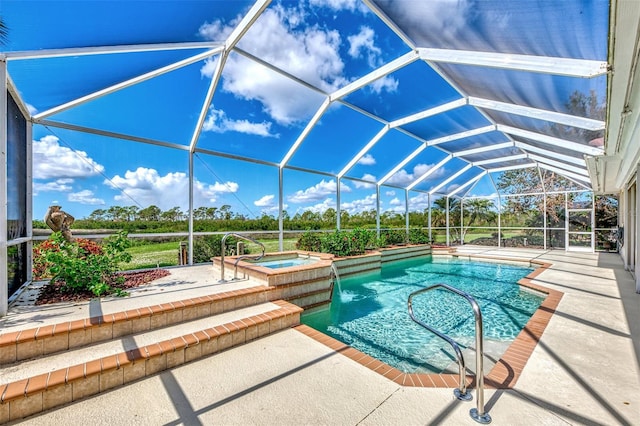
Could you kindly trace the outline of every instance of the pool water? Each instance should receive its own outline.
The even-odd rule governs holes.
[[[258,265],[274,269],[296,266],[312,264],[318,261],[312,258],[304,258],[296,257],[298,258],[281,259],[277,260],[265,261],[253,262]]]
[[[406,373],[425,373],[440,372],[448,368],[455,359],[450,346],[432,333],[413,322],[408,314],[407,299],[412,292],[433,284],[445,283],[471,294],[479,305],[483,316],[485,347],[505,348],[515,338],[544,299],[543,295],[522,288],[516,283],[533,269],[509,265],[447,258],[424,258],[417,261],[403,261],[384,268],[380,273],[360,275],[342,280],[334,286],[333,300],[329,308],[302,314],[302,323],[337,339]],[[456,340],[463,347],[475,347],[475,322],[472,309],[464,298],[440,289],[414,297],[413,301],[414,313],[421,320]]]

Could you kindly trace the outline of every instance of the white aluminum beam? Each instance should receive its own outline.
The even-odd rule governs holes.
[[[407,164],[412,160],[425,149],[428,147],[423,144],[415,150],[400,163],[396,166],[386,175],[378,181],[378,185],[382,185],[394,175],[403,167]]]
[[[349,163],[338,173],[337,177],[341,178],[362,158],[390,129],[389,125],[385,125],[365,146],[359,153],[355,155]]]
[[[337,100],[371,83],[376,80],[385,76],[403,67],[419,58],[417,52],[412,51],[380,67],[368,74],[334,92],[330,96],[331,101]]]
[[[496,130],[496,125],[490,125],[483,127],[474,129],[446,136],[435,139],[429,140],[426,142],[428,146],[432,146],[465,138],[485,133],[491,132]]]
[[[542,134],[526,130],[504,125],[498,124],[496,129],[499,131],[533,140],[543,143],[587,154],[592,155],[601,155],[604,153],[603,149],[582,144]]]
[[[395,21],[391,19],[380,9],[376,3],[370,0],[362,0],[363,3],[388,27],[408,46],[415,49],[414,41],[408,36],[404,32],[396,23]]]
[[[512,161],[527,158],[527,154],[519,154],[515,155],[502,157],[498,157],[479,161],[473,162],[471,163],[475,166],[481,166],[483,165],[496,163]]]
[[[69,109],[109,94],[126,88],[180,68],[203,60],[220,52],[222,48],[217,48],[190,57],[158,69],[146,73],[100,90],[73,100],[66,103],[34,115],[33,119],[42,119]]]
[[[599,61],[567,58],[538,56],[491,52],[486,52],[430,48],[418,48],[421,59],[428,61],[451,63],[531,72],[576,77],[591,78],[608,73],[608,65],[606,61]]]
[[[585,169],[577,167],[558,161],[553,160],[548,158],[533,154],[527,154],[529,158],[535,161],[567,170],[587,177],[589,176],[588,171]]]
[[[242,37],[249,29],[271,2],[271,0],[257,0],[230,34],[225,42],[225,51],[228,52],[233,49]]]
[[[590,178],[567,171],[556,167],[539,162],[538,167],[552,171],[566,177],[581,181],[590,184]]]
[[[476,182],[488,173],[485,169],[484,171],[470,180],[460,186],[445,196],[450,197],[454,195],[465,188],[466,188]]]
[[[585,166],[586,164],[584,158],[578,158],[558,153],[548,150],[534,146],[521,142],[516,141],[515,146],[527,152],[533,152],[544,155],[552,155],[557,159],[567,162],[575,164],[579,166]]]
[[[219,58],[205,97],[205,99],[202,105],[200,113],[189,144],[189,150],[191,153],[195,152],[195,149],[203,128],[211,104],[225,64],[228,57],[228,51],[226,51],[221,54]]]
[[[406,188],[407,190],[411,190],[417,185],[443,166],[454,157],[450,153],[448,156],[432,167],[426,172]]]
[[[89,127],[80,126],[66,123],[47,120],[34,120],[33,123],[45,126],[65,129],[85,133],[98,135],[118,139],[148,144],[158,146],[181,150],[188,150],[189,147],[182,145],[169,142],[140,137],[119,133],[97,129]]]
[[[488,172],[493,173],[519,169],[536,167],[537,165],[536,163],[532,162],[531,163],[515,165],[489,169],[487,169]]]
[[[87,47],[54,49],[48,49],[28,51],[8,51],[3,53],[8,60],[24,60],[48,58],[78,56],[85,56],[142,52],[159,51],[185,50],[192,49],[222,49],[224,45],[220,42],[205,41],[207,42],[164,43],[154,44],[124,45]]]
[[[595,131],[604,130],[606,122],[597,120],[566,114],[526,106],[507,103],[480,98],[472,97],[468,97],[469,105],[478,107],[527,117],[585,129]]]
[[[469,155],[497,150],[501,149],[514,147],[514,142],[504,142],[502,143],[493,144],[491,145],[481,146],[477,148],[473,148],[453,153],[454,157],[461,157]]]
[[[280,163],[280,168],[284,167],[295,153],[299,147],[306,138],[311,131],[331,104],[330,99],[327,97],[318,110],[309,122],[297,139],[283,158]]]
[[[437,193],[440,189],[444,187],[464,173],[469,170],[472,166],[471,164],[467,164],[467,165],[457,172],[448,178],[443,181],[430,191],[428,192],[431,194]]]
[[[432,116],[454,109],[455,109],[468,104],[467,99],[462,98],[457,100],[413,114],[409,116],[398,119],[390,123],[391,128],[397,127],[413,122]]]
[[[8,162],[7,150],[8,144],[8,133],[7,128],[8,122],[7,93],[7,62],[0,57],[0,317],[7,315],[8,311],[8,281],[9,271],[7,242],[8,236],[7,232],[8,226],[8,210],[7,206],[8,194],[7,188],[8,184],[8,178],[7,174]]]

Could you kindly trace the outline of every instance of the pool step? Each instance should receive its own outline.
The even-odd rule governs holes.
[[[279,300],[272,302],[263,302],[237,308],[191,320],[171,324],[161,328],[133,331],[96,342],[88,341],[63,352],[47,354],[37,354],[32,358],[18,360],[0,366],[0,424],[54,408],[128,383],[256,339],[299,324],[302,309],[285,301]]]

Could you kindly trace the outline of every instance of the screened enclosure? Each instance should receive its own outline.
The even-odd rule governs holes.
[[[383,230],[424,229],[433,244],[470,244],[615,251],[618,243],[617,196],[623,186],[606,185],[598,162],[608,154],[607,128],[614,55],[610,46],[615,10],[606,0],[549,2],[457,1],[293,1],[77,2],[24,2],[8,0],[0,8],[0,16],[7,30],[1,48],[0,71],[6,131],[0,137],[6,149],[5,183],[6,231],[0,232],[5,239],[8,283],[3,300],[30,277],[30,250],[34,238],[32,221],[42,218],[48,206],[58,204],[78,218],[108,217],[114,207],[137,214],[152,208],[185,221],[190,254],[199,221],[208,218],[274,219],[267,229],[277,235],[281,250],[293,217],[334,222],[337,229],[361,226]]]

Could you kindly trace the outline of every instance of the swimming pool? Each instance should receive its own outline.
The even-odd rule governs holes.
[[[380,273],[361,275],[344,279],[334,289],[334,296],[330,307],[303,314],[301,322],[341,341],[403,372],[410,373],[431,373],[444,371],[451,366],[455,359],[448,344],[413,322],[408,315],[407,301],[409,293],[432,284],[443,283],[451,285],[472,295],[481,307],[484,321],[485,353],[497,359],[517,335],[544,299],[543,295],[523,288],[517,284],[518,280],[530,273],[533,269],[503,264],[480,262],[451,258],[427,258],[422,260],[399,262],[384,267]],[[463,347],[474,346],[475,324],[473,314],[467,302],[458,296],[438,289],[415,298],[414,309],[416,316],[454,339]]]

